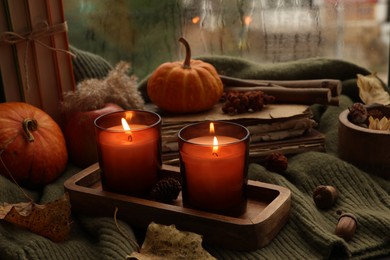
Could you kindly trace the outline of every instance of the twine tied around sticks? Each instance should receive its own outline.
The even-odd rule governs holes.
[[[21,34],[9,31],[3,32],[0,36],[0,44],[17,44],[22,42],[26,42],[26,46],[24,56],[24,68],[26,75],[26,89],[29,90],[29,84],[28,61],[28,50],[30,43],[34,42],[44,47],[53,51],[57,51],[65,53],[72,57],[76,57],[76,55],[67,50],[62,49],[58,48],[54,48],[44,43],[38,39],[42,37],[46,37],[51,36],[57,33],[66,32],[68,31],[68,27],[66,22],[57,24],[50,26],[47,21],[39,21],[32,31],[25,33]]]

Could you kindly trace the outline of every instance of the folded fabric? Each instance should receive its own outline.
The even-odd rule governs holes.
[[[100,79],[106,76],[109,71],[113,69],[112,65],[100,56],[89,52],[84,51],[79,49],[74,46],[70,46],[70,51],[76,55],[72,60],[72,62],[74,73],[76,83],[83,81],[85,79],[95,78]]]
[[[315,105],[311,108],[318,123],[318,130],[325,134],[327,153],[307,152],[289,158],[289,166],[284,176],[276,174],[255,163],[250,165],[249,174],[251,179],[277,184],[289,188],[292,192],[292,204],[291,215],[287,223],[271,243],[265,247],[251,252],[233,251],[208,245],[204,246],[212,255],[219,259],[311,259],[342,258],[349,257],[359,259],[390,255],[390,182],[364,172],[337,157],[337,144],[338,114],[356,101],[356,73],[369,74],[368,70],[344,61],[318,58],[275,64],[265,65],[230,57],[201,57],[208,62],[213,63],[221,74],[237,77],[265,79],[300,79],[331,78],[343,80],[343,93],[348,96],[341,96],[340,107]],[[137,230],[127,223],[118,220],[118,227],[113,218],[89,217],[74,213],[70,239],[62,243],[55,243],[47,239],[0,220],[0,246],[1,258],[8,259],[121,259],[139,249],[145,230]],[[38,203],[45,203],[61,197],[64,191],[63,183],[69,177],[81,170],[69,164],[61,178],[40,190],[25,190],[26,193]],[[91,55],[75,49],[78,64],[75,68],[79,79],[85,78],[84,75],[100,75],[107,71],[106,62]],[[338,189],[340,196],[333,208],[325,211],[317,209],[311,197],[312,192],[316,185],[333,185]],[[358,219],[358,227],[355,235],[349,243],[334,234],[338,216],[336,210],[348,211],[356,215]],[[0,202],[16,203],[27,199],[14,183],[0,176]],[[144,91],[147,78],[140,82],[140,89]],[[97,72],[92,70],[97,67],[103,69]]]

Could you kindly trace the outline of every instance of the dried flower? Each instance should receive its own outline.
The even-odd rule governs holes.
[[[225,102],[222,108],[222,111],[227,114],[231,115],[245,113],[250,111],[255,112],[259,111],[263,109],[264,105],[274,102],[275,98],[272,96],[268,95],[261,91],[247,91],[243,92],[235,91],[230,91],[225,93],[224,94]]]
[[[114,69],[109,72],[106,78],[102,79],[88,79],[81,82],[77,85],[76,91],[72,92],[68,92],[64,94],[63,108],[66,112],[81,111],[89,111],[102,108],[107,103],[113,103],[118,105],[124,109],[144,109],[144,101],[137,87],[136,78],[137,77],[126,75],[130,67],[130,64],[122,61],[118,63]]]
[[[374,118],[374,119],[376,118],[381,119],[384,115],[382,111],[378,109],[370,109],[372,110],[368,110],[368,114],[369,118],[370,116]]]
[[[390,120],[386,117],[382,117],[381,119],[375,118],[374,119],[371,115],[369,118],[369,124],[368,128],[370,129],[377,130],[390,130]]]

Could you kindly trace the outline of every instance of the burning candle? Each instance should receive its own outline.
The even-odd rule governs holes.
[[[247,183],[247,178],[249,135],[249,131],[244,127],[240,125],[232,123],[218,121],[220,122],[204,122],[190,125],[182,129],[178,134],[180,151],[180,166],[183,179],[183,203],[186,206],[233,215],[241,213],[245,209],[246,203],[246,196],[245,192]]]
[[[161,119],[159,115],[152,112],[136,110],[130,111],[122,111],[106,114],[99,117],[95,120],[96,132],[100,169],[103,189],[109,191],[138,196],[146,196],[157,180],[157,174],[161,167]]]

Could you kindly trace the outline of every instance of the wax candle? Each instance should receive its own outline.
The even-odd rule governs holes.
[[[191,207],[218,212],[228,212],[239,206],[241,209],[245,200],[245,189],[247,181],[247,159],[248,153],[249,133],[247,129],[239,125],[225,122],[216,122],[211,124],[207,122],[199,124],[192,125],[182,129],[179,133],[180,156],[181,170],[183,177],[183,199],[185,204]],[[215,133],[211,130],[207,133],[200,128],[209,128],[215,124]]]
[[[95,123],[97,131],[97,137],[99,161],[103,189],[110,191],[137,196],[146,196],[157,180],[158,171],[161,167],[161,149],[160,126],[161,118],[156,114],[145,111],[126,111],[122,112],[116,112],[104,115],[96,119]]]

